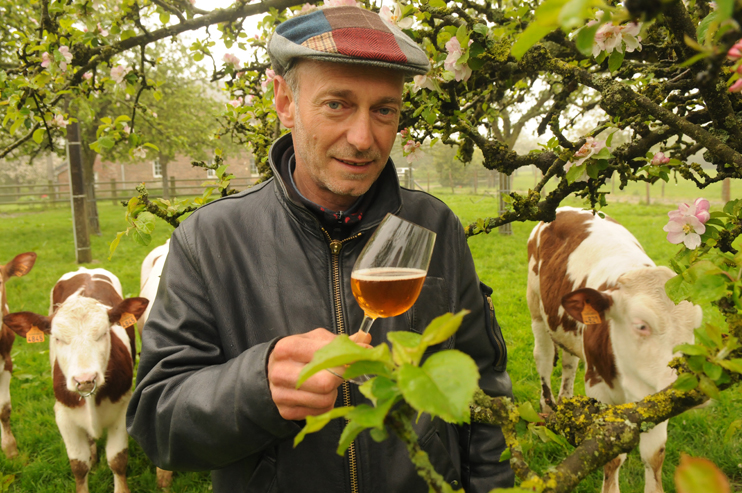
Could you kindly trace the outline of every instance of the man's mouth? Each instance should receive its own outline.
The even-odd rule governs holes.
[[[344,160],[339,158],[334,158],[338,161],[351,166],[356,166],[358,167],[365,166],[371,163],[371,161],[360,161],[356,162]]]

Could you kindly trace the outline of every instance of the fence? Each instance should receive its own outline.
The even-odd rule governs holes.
[[[69,203],[70,185],[66,183],[57,183],[50,180],[45,184],[28,185],[24,184],[10,185],[0,185],[0,207],[10,205],[41,205],[61,203]],[[140,181],[119,181],[112,179],[107,182],[95,182],[96,202],[111,201],[116,204],[121,200],[125,200],[137,194],[135,188],[143,182]],[[171,175],[169,182],[169,197],[200,195],[204,190],[203,184],[212,181],[208,179],[177,179]],[[258,175],[253,175],[249,177],[235,177],[231,182],[231,188],[240,190],[253,184],[258,180]],[[159,197],[163,195],[162,180],[156,179],[152,181],[145,182],[151,197]]]

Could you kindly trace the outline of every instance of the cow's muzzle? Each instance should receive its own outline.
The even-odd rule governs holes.
[[[76,385],[76,389],[78,393],[81,397],[88,397],[95,394],[97,390],[97,378],[94,377],[92,380],[79,381],[75,379]]]

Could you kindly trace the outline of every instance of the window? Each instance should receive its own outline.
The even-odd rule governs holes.
[[[161,178],[162,176],[162,167],[158,159],[157,159],[153,161],[153,177],[156,178]]]
[[[207,169],[207,178],[215,178],[217,177],[216,172],[216,170],[212,169]]]

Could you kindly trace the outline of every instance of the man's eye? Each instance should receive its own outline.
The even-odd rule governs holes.
[[[381,108],[380,107],[379,112],[382,116],[390,116],[394,114],[394,110],[391,108]]]
[[[336,101],[332,101],[327,104],[330,109],[335,110],[341,109],[342,106],[341,103],[340,103]]]

